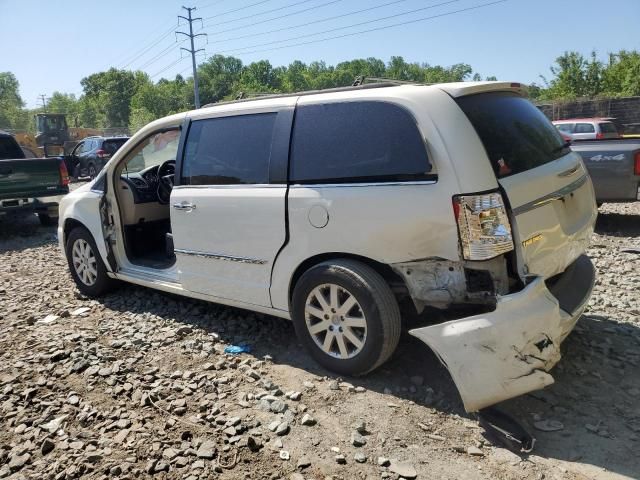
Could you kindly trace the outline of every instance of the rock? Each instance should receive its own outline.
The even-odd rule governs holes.
[[[179,453],[178,451],[173,448],[165,448],[162,453],[162,457],[167,460],[170,461],[177,457]]]
[[[279,420],[275,420],[268,425],[268,429],[273,432],[275,432],[278,427],[282,422]]]
[[[153,473],[168,472],[169,470],[169,464],[161,460],[159,460],[155,465],[154,470],[153,468]]]
[[[281,400],[276,400],[270,403],[270,410],[275,413],[284,413],[287,409],[288,408],[286,403]]]
[[[386,457],[378,457],[377,460],[377,464],[380,466],[387,466],[391,463],[390,462]]]
[[[351,444],[356,447],[360,447],[366,445],[367,441],[362,435],[357,432],[353,432],[351,435]]]
[[[287,478],[290,480],[305,480],[303,475],[297,472],[293,473]]]
[[[307,426],[312,426],[316,424],[317,423],[315,419],[310,415],[308,414],[306,414],[302,417],[301,424]]]
[[[80,441],[76,441],[69,443],[69,448],[73,450],[82,450],[84,447],[84,442]]]
[[[401,477],[408,479],[413,479],[417,477],[417,473],[413,465],[407,462],[401,462],[391,461],[389,469],[392,473],[395,473]]]
[[[367,456],[360,452],[357,452],[354,456],[354,460],[358,463],[365,463],[367,460]]]
[[[216,447],[214,441],[204,441],[199,448],[196,453],[197,457],[206,459],[210,459],[214,458],[216,451]]]
[[[11,471],[15,471],[19,470],[30,460],[31,456],[29,453],[25,453],[22,455],[12,455],[9,462],[8,466]]]
[[[130,427],[131,425],[131,420],[127,419],[121,419],[117,421],[115,426],[119,429],[126,429]]]
[[[565,428],[562,422],[555,420],[541,420],[533,423],[534,427],[538,430],[546,432],[550,432],[562,430]]]
[[[297,464],[297,468],[299,469],[303,469],[307,468],[311,465],[311,461],[305,456],[303,456],[298,460]]]
[[[192,333],[193,329],[191,327],[183,325],[176,330],[176,335],[180,336],[184,336],[189,334]]]
[[[249,451],[255,452],[259,451],[263,446],[262,441],[250,435],[247,439],[247,447],[251,450]]]
[[[56,350],[50,357],[51,362],[56,362],[65,359],[69,356],[69,352],[64,350]]]
[[[484,456],[484,452],[479,448],[474,446],[468,446],[466,450],[467,454],[471,455],[472,456]]]
[[[352,424],[352,428],[357,432],[362,435],[365,435],[367,432],[366,426],[366,422],[362,420],[358,420]]]
[[[284,450],[280,450],[279,455],[279,457],[283,460],[287,461],[290,459],[290,455],[288,451]]]
[[[289,433],[290,428],[288,423],[287,422],[284,422],[280,423],[275,431],[276,435],[281,436],[283,436]]]
[[[49,438],[45,438],[42,443],[41,446],[41,453],[43,456],[48,454],[49,453],[54,450],[55,446],[55,443],[51,440]]]
[[[42,428],[46,430],[50,433],[54,433],[59,430],[61,426],[64,421],[68,416],[67,414],[60,416],[51,421],[41,425]]]
[[[340,390],[339,382],[334,380],[335,381],[330,382],[329,387],[329,389],[335,391]]]
[[[289,399],[293,401],[299,401],[301,398],[302,394],[303,393],[295,391],[297,392],[293,392],[289,395]]]
[[[347,463],[346,461],[346,457],[344,455],[340,454],[339,454],[335,456],[335,460],[337,464],[343,465]]]

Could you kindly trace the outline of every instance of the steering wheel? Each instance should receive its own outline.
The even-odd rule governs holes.
[[[158,202],[163,205],[170,203],[170,195],[174,185],[175,165],[175,160],[167,160],[160,165],[158,169],[158,184],[157,188]]]

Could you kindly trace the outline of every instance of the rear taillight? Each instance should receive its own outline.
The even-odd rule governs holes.
[[[109,155],[105,150],[101,149],[100,149],[96,151],[96,156],[99,158],[103,159],[108,157]]]
[[[604,134],[600,133],[597,133],[596,135],[596,139],[604,139]]]
[[[511,228],[503,199],[499,192],[486,194],[472,195],[459,195],[453,197],[453,208],[460,235],[463,257],[467,260],[487,260],[514,249]]]
[[[62,186],[68,186],[69,184],[69,176],[68,171],[66,165],[64,161],[59,162],[59,172]]]
[[[640,176],[640,151],[639,151],[635,153],[634,158],[634,174]]]

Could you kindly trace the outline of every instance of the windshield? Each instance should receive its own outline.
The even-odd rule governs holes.
[[[176,129],[163,132],[152,135],[141,142],[128,154],[125,166],[124,173],[135,173],[160,164],[168,160],[175,160],[177,152],[180,136],[180,131]]]
[[[58,131],[64,130],[66,127],[66,121],[64,116],[38,116],[38,130],[43,132]]]
[[[532,169],[561,157],[568,153],[570,149],[557,130],[541,111],[526,99],[514,93],[506,92],[494,92],[467,96],[456,99],[458,104],[472,123],[484,146],[497,178],[502,178]]]

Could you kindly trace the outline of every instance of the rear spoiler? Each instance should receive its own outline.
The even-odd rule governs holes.
[[[527,91],[526,86],[520,83],[514,82],[488,81],[486,82],[461,82],[437,84],[436,87],[441,89],[454,98],[481,93],[504,91],[516,93],[523,96],[527,96]]]

